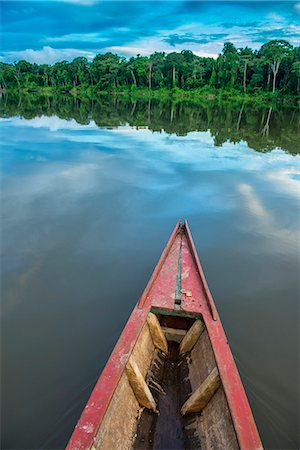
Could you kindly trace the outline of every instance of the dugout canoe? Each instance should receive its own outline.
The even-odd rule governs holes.
[[[188,449],[257,450],[263,448],[243,386],[241,381],[218,314],[203,273],[187,222],[178,222],[142,295],[131,315],[96,385],[67,445],[68,450],[100,449],[104,450],[155,449]]]

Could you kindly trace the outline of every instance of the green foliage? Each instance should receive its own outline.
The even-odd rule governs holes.
[[[72,93],[85,91],[90,93],[117,92],[131,92],[135,95],[136,90],[168,90],[172,96],[179,95],[176,89],[187,92],[201,89],[215,94],[215,90],[226,92],[233,92],[237,95],[256,95],[262,92],[278,91],[283,95],[299,95],[300,83],[299,65],[300,61],[300,47],[294,47],[285,40],[273,40],[263,45],[259,51],[254,51],[248,47],[237,49],[231,42],[226,42],[222,51],[217,59],[197,56],[188,50],[166,54],[162,52],[155,52],[148,57],[139,55],[128,60],[110,52],[105,54],[98,54],[90,63],[85,57],[79,57],[70,62],[64,61],[58,62],[52,65],[42,64],[32,64],[23,60],[13,64],[0,62],[0,90],[33,90],[40,91],[51,88],[52,90]]]
[[[287,57],[293,48],[293,47],[288,41],[284,40],[272,40],[262,46],[260,52],[266,59],[269,62],[273,62],[271,61],[277,60],[281,61],[284,57]]]

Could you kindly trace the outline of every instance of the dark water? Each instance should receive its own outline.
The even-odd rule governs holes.
[[[4,98],[1,103],[2,173],[2,449],[60,449],[65,445],[91,391],[178,218],[188,218],[199,255],[246,389],[265,447],[271,449],[297,449],[300,445],[298,433],[299,409],[298,391],[299,377],[299,219],[300,141],[299,110],[285,107],[259,108],[251,105],[210,103],[199,105],[135,102],[114,99],[88,100],[28,96],[23,98]]]

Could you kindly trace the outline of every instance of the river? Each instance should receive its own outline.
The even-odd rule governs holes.
[[[299,109],[280,106],[267,107],[236,103],[206,102],[202,104],[170,103],[104,97],[96,100],[28,95],[21,97],[3,97],[0,106],[2,145],[2,443],[4,449],[59,449],[64,447],[97,379],[149,277],[178,218],[188,219],[202,265],[245,387],[264,444],[267,449],[299,449],[298,430],[299,413],[297,395],[299,380],[299,252],[300,142]]]

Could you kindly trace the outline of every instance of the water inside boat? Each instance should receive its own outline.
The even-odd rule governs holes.
[[[170,315],[149,313],[126,367],[121,377],[94,441],[94,449],[133,449],[137,450],[148,449],[226,449],[231,450],[240,449],[221,380],[219,374],[210,340],[204,323],[201,318],[195,318]]]

